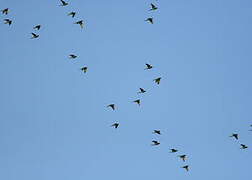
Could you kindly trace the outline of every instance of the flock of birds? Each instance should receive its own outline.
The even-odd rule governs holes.
[[[82,29],[84,26],[84,22],[83,20],[79,20],[74,22],[74,24],[78,24]],[[150,4],[151,8],[150,7],[149,11],[155,11],[159,8],[158,7],[152,3]],[[176,156],[178,157],[184,162],[185,162],[187,158],[186,154]],[[12,20],[8,18],[7,18],[5,19],[4,20],[4,24],[10,25],[12,24]],[[39,38],[39,34],[37,33],[32,32],[31,35],[32,35],[31,39],[34,39]],[[9,7],[5,9],[1,10],[2,14],[7,15],[9,14]],[[115,104],[110,104],[106,106],[112,109],[113,111],[117,109]],[[152,146],[157,146],[161,143],[157,140],[152,140]],[[143,70],[150,70],[154,67],[150,64],[146,63],[146,68]],[[76,16],[76,12],[72,11],[67,14],[69,16],[73,18]],[[158,77],[153,80],[156,84],[160,84],[161,80],[161,77]],[[239,136],[236,132],[229,136],[232,137],[236,139],[237,141],[239,138]],[[119,122],[115,122],[110,126],[115,128],[116,130],[119,126]],[[66,1],[62,0],[59,1],[61,2],[60,6],[67,6],[69,5]],[[144,20],[152,24],[154,23],[153,17],[148,18]],[[143,88],[139,88],[138,94],[146,93],[146,90]],[[154,134],[161,135],[161,131],[156,129],[151,132]],[[41,27],[40,23],[39,25],[34,26],[33,28],[35,31],[39,31]],[[87,72],[88,68],[89,67],[85,66],[79,69],[85,73]],[[140,98],[133,101],[133,102],[140,106],[141,102]],[[248,146],[244,144],[240,144],[240,148],[242,149],[246,149],[249,147]],[[178,151],[177,149],[171,148],[169,153],[177,153]],[[70,54],[69,57],[70,59],[74,59],[78,56],[74,54]],[[184,168],[187,171],[189,171],[189,165],[185,165],[180,168]],[[251,130],[248,131],[252,131],[252,128]]]

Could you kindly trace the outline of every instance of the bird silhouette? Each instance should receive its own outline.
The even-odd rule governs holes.
[[[67,6],[68,4],[68,3],[62,0],[59,1],[61,1],[61,5],[59,6]]]
[[[154,68],[153,67],[152,65],[146,63],[146,67],[145,70],[150,69]]]
[[[78,57],[77,56],[73,54],[70,54],[69,57],[70,59],[74,59]]]
[[[154,81],[156,82],[154,83],[160,84],[161,78],[162,77],[159,77],[153,80]]]
[[[84,25],[83,20],[81,20],[74,23],[75,24],[79,24],[82,29]]]
[[[134,101],[133,102],[138,104],[140,107],[140,99],[138,99]]]
[[[145,93],[146,91],[142,88],[138,88],[141,90],[137,93]]]
[[[77,12],[72,12],[68,13],[68,16],[71,16],[73,19],[75,17],[76,13]]]
[[[177,156],[180,157],[185,163],[185,161],[187,157],[186,155],[181,155]]]
[[[155,130],[154,129],[153,134],[157,134],[161,135],[161,131],[159,130]]]
[[[88,68],[89,67],[82,67],[81,70],[82,71],[85,73],[87,72]]]
[[[156,146],[160,144],[161,143],[155,140],[153,140],[152,143],[153,143],[152,146]]]
[[[40,30],[41,26],[42,25],[37,25],[32,28],[35,29]]]
[[[243,144],[239,144],[241,145],[241,149],[245,149],[249,147]]]
[[[2,10],[1,9],[2,14],[3,14],[7,15],[9,11],[9,9],[7,8]]]
[[[189,165],[186,165],[180,168],[183,168],[187,171],[189,171]]]
[[[11,25],[12,24],[12,20],[8,19],[4,19],[4,24],[6,24]]]
[[[39,35],[34,33],[31,33],[32,35],[31,39],[34,39],[39,37]]]
[[[158,9],[157,6],[155,6],[152,2],[151,4],[151,9],[148,11],[153,11]]]
[[[111,127],[115,127],[115,129],[117,129],[119,125],[119,123],[115,123],[111,125]]]
[[[152,16],[151,18],[148,18],[144,20],[152,24],[154,23],[153,20]]]
[[[237,141],[238,139],[238,134],[233,133],[230,137],[234,137]]]
[[[174,153],[178,151],[177,149],[172,149],[174,148],[170,149],[171,150],[170,153]]]
[[[110,104],[106,106],[109,107],[111,107],[114,111],[115,109],[115,104]]]

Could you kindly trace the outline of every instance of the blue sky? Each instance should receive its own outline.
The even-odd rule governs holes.
[[[1,47],[0,76],[1,87],[0,92],[1,99],[0,104],[0,179],[11,180],[45,180],[122,179],[179,179],[202,179],[206,180],[219,179],[251,179],[251,142],[252,132],[248,131],[251,121],[251,103],[252,99],[251,72],[251,34],[252,2],[248,0],[239,1],[235,0],[220,0],[202,1],[198,0],[144,1],[95,1],[70,0],[69,6],[59,7],[60,1],[34,1],[0,0],[1,9],[10,8],[10,14],[0,16]],[[30,39],[33,27],[38,24],[42,25],[38,39]],[[154,12],[147,11],[153,1],[160,8]],[[240,140],[236,141],[228,136],[235,131],[240,134]],[[190,158],[184,163],[178,158],[178,154],[187,154]],[[82,19],[86,22],[83,29],[72,23]],[[2,22],[7,17],[14,21],[10,27]],[[114,102],[118,108],[114,111],[105,106]],[[149,17],[155,18],[153,26],[143,20]],[[152,140],[159,140],[161,144],[156,147],[150,146]],[[131,102],[139,97],[142,102],[140,107]],[[117,130],[109,126],[116,121],[121,124]],[[73,10],[77,12],[76,18],[72,18],[66,15]],[[146,94],[137,94],[139,86],[147,90]],[[152,133],[153,129],[160,129],[162,133],[161,137]],[[179,167],[187,164],[191,167],[189,173]],[[144,70],[146,62],[155,67],[148,71]],[[88,66],[88,71],[85,75],[79,70],[83,66]],[[180,151],[176,154],[169,153],[169,148],[176,148]],[[73,53],[79,57],[74,60],[69,60],[68,55]],[[155,84],[152,79],[162,77],[160,85]],[[240,149],[239,142],[250,146],[245,150]]]

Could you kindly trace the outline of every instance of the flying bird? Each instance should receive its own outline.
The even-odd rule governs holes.
[[[78,57],[77,56],[73,54],[70,54],[69,57],[70,59],[74,59]]]
[[[152,65],[146,63],[146,67],[145,70],[150,69],[154,68],[153,67]]]
[[[109,107],[111,107],[114,111],[115,109],[115,104],[110,104],[106,106]]]
[[[39,35],[34,33],[31,33],[32,35],[31,39],[34,39],[39,37]]]
[[[119,123],[115,123],[111,125],[111,127],[115,127],[115,129],[117,129],[119,125]]]
[[[41,25],[37,25],[32,28],[35,29],[39,30],[41,27]]]
[[[87,72],[88,68],[89,67],[82,67],[81,70],[82,71],[85,73]]]
[[[186,155],[181,155],[177,156],[180,157],[185,163],[185,161],[187,157]]]
[[[153,143],[152,146],[156,146],[160,144],[158,141],[154,140],[151,142]]]
[[[169,152],[174,153],[178,151],[179,150],[175,149],[170,149],[171,151]]]
[[[238,139],[238,134],[234,134],[234,133],[229,137],[234,137],[237,141]]]
[[[84,20],[81,20],[74,23],[75,24],[79,24],[81,27],[82,29],[84,24],[83,21]]]
[[[161,135],[161,131],[159,130],[155,130],[154,129],[153,134],[157,134]]]
[[[133,102],[138,104],[140,107],[140,99],[138,99],[134,101]]]
[[[189,171],[189,165],[186,165],[180,168],[183,168],[187,171]]]
[[[62,4],[59,6],[67,6],[68,4],[68,3],[62,0],[60,0]]]
[[[4,19],[4,24],[6,24],[11,25],[12,24],[12,20],[8,19]]]
[[[145,21],[149,22],[149,23],[153,24],[153,18],[152,17],[150,18],[145,19]]]
[[[151,4],[151,9],[148,11],[153,11],[158,9],[157,6],[155,6],[152,2]]]
[[[74,18],[76,14],[76,12],[72,12],[68,13],[68,16],[72,16],[72,18]]]
[[[249,147],[243,144],[239,144],[241,145],[241,149],[245,149]]]
[[[138,88],[141,90],[137,93],[145,93],[146,91],[142,88]]]
[[[154,83],[160,84],[161,77],[159,77],[153,80],[154,81],[156,82]]]
[[[7,8],[0,11],[2,11],[2,15],[3,14],[7,15],[9,11],[9,9]]]

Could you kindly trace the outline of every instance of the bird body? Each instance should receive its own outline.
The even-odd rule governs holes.
[[[68,4],[68,3],[62,0],[59,1],[61,1],[61,5],[59,6],[67,6]]]
[[[245,149],[249,147],[244,144],[239,144],[241,145],[241,149]]]
[[[187,157],[186,155],[181,155],[177,156],[180,157],[185,163],[185,161]]]
[[[31,33],[32,35],[31,39],[34,39],[39,37],[39,35],[34,33]]]
[[[159,130],[155,130],[154,129],[153,134],[157,134],[161,135],[161,131]]]
[[[155,140],[152,141],[153,144],[151,145],[156,146],[160,144],[161,143]]]
[[[142,88],[138,88],[141,90],[137,93],[145,93],[146,91]]]
[[[186,165],[180,168],[183,168],[187,171],[189,171],[189,165]]]
[[[111,107],[114,111],[115,109],[115,104],[110,104],[106,106],[109,107]]]
[[[145,70],[150,69],[154,68],[153,67],[152,65],[146,63],[146,67]]]
[[[9,9],[7,8],[2,10],[2,14],[3,14],[7,15],[9,11]]]
[[[146,21],[152,24],[154,23],[153,20],[152,16],[151,18],[148,18],[144,21]]]
[[[134,101],[133,102],[138,104],[140,107],[140,99],[138,99]]]
[[[8,19],[4,19],[4,24],[6,24],[11,25],[12,24],[12,20]]]
[[[88,68],[89,67],[82,67],[81,70],[82,71],[85,73],[87,72]]]
[[[74,23],[75,24],[79,24],[81,28],[83,28],[84,24],[83,20],[81,20]]]
[[[151,9],[148,11],[153,11],[158,9],[157,6],[155,6],[152,2],[151,4]]]
[[[171,148],[173,149],[169,149],[172,151],[169,152],[174,153],[178,151],[179,150],[175,149]]]
[[[160,84],[161,78],[162,77],[160,77],[153,80],[154,81],[156,82],[154,83]]]
[[[115,129],[117,129],[119,125],[119,123],[115,123],[111,125],[111,127],[115,127]]]
[[[37,25],[32,28],[35,29],[39,30],[41,27],[41,25]]]
[[[78,57],[77,56],[73,54],[70,54],[69,57],[70,59],[74,59]]]
[[[72,18],[74,18],[76,14],[76,12],[72,12],[68,13],[68,16],[72,16]]]
[[[233,133],[230,137],[234,137],[237,141],[238,139],[238,134]]]

